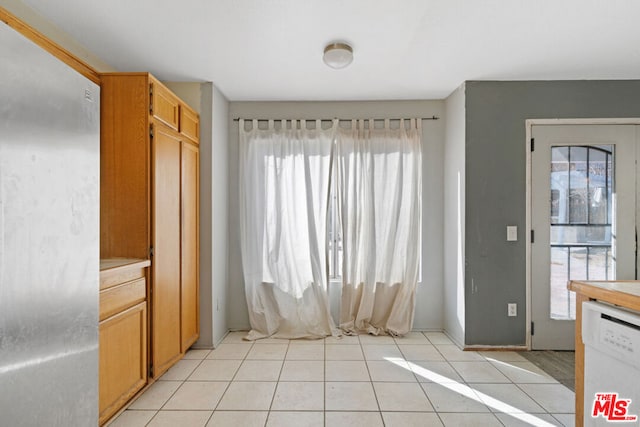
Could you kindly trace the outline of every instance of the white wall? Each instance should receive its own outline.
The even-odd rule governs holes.
[[[74,39],[69,36],[66,32],[57,27],[47,20],[21,0],[2,0],[0,6],[2,7],[21,20],[26,23],[57,44],[99,72],[110,72],[117,71],[104,62],[95,55],[90,52]]]
[[[435,116],[444,117],[445,106],[443,101],[371,101],[367,102],[231,102],[229,120],[229,147],[228,156],[229,178],[229,259],[228,272],[229,286],[227,298],[228,327],[232,330],[245,330],[250,328],[244,290],[239,238],[238,177],[238,122],[232,118],[293,118],[298,119],[337,118],[427,117]],[[443,326],[443,237],[443,179],[444,137],[445,125],[444,120],[424,120],[423,125],[423,198],[422,283],[418,287],[414,325],[415,330],[441,330]]]
[[[466,121],[465,104],[465,88],[463,84],[451,94],[445,101],[446,113],[446,139],[444,153],[444,235],[448,237],[444,241],[444,329],[451,338],[460,345],[464,345],[465,311],[464,287],[465,255],[464,245],[465,239],[465,126]]]
[[[209,83],[163,82],[177,95],[200,114],[200,338],[193,346],[199,348],[212,348],[220,342],[228,330],[226,316],[227,262],[227,187],[228,183],[227,162],[228,133],[227,128],[229,103],[222,93]]]

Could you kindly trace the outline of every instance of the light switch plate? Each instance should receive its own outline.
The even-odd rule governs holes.
[[[517,226],[507,226],[507,241],[516,241],[518,240],[517,235]]]

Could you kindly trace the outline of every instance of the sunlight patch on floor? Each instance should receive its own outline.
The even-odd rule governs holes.
[[[405,360],[402,358],[395,358],[387,357],[384,359],[403,368],[408,369],[420,376],[468,398],[491,407],[510,416],[535,426],[546,427],[553,427],[554,425],[526,412],[485,394],[466,385]]]

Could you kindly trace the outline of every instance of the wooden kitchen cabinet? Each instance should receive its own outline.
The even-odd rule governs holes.
[[[175,130],[179,130],[179,119],[180,101],[178,97],[173,94],[170,90],[158,82],[156,82],[151,79],[149,86],[151,101],[151,111],[150,111],[154,118],[158,119],[169,127]]]
[[[146,385],[148,380],[147,335],[147,312],[146,271],[149,261],[132,259],[111,259],[101,261],[100,283],[99,318],[99,421],[101,426]]]
[[[181,105],[180,108],[180,133],[190,139],[191,142],[198,144],[199,126],[199,118],[196,112],[188,107]]]
[[[152,269],[153,285],[152,302],[153,306],[152,319],[152,339],[154,374],[166,370],[182,352],[181,343],[181,255],[180,251],[181,239],[180,159],[181,151],[181,143],[180,139],[158,125],[152,143],[152,180],[153,184],[152,211],[152,236],[154,251]]]
[[[147,258],[151,260],[148,303],[150,348],[149,354],[150,376],[157,378],[179,360],[199,336],[199,225],[198,221],[199,203],[199,119],[198,114],[149,73],[106,73],[101,76],[101,257],[124,257]]]
[[[181,266],[181,349],[183,353],[196,341],[199,335],[199,288],[198,284],[199,268],[199,212],[196,208],[199,204],[199,151],[197,147],[191,144],[183,142],[181,156],[182,163],[181,172],[182,213]]]

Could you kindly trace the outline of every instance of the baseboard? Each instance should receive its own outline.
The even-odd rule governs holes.
[[[212,350],[213,348],[217,348],[216,347],[215,343],[213,346],[201,346],[194,344],[188,349],[193,350]]]
[[[463,348],[464,351],[527,351],[528,349],[526,345],[516,345],[498,346],[476,345],[468,345]]]
[[[464,350],[464,344],[459,341],[445,330],[441,331],[459,348]]]
[[[504,346],[476,345],[464,345],[453,338],[446,330],[438,329],[412,329],[412,331],[419,332],[439,332],[443,333],[457,346],[465,351],[527,351],[528,349],[526,345],[508,345]],[[247,331],[247,328],[230,328],[219,341],[214,343],[213,348],[217,348],[221,344],[224,339],[230,332],[241,331]]]
[[[218,341],[213,343],[213,348],[215,349],[219,347],[222,343],[226,337],[229,333],[231,331],[227,331]]]
[[[229,333],[234,332],[244,332],[248,333],[249,329],[245,328],[229,328],[222,336],[218,341],[213,343],[213,349],[218,348],[218,346],[222,343]]]

